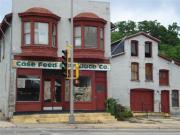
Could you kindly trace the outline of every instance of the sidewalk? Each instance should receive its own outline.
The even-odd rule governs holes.
[[[15,124],[8,122],[0,121],[0,128],[17,128],[15,127],[22,128],[38,128],[57,129],[95,129],[173,129],[180,130],[180,118],[174,118],[174,117],[172,118],[165,119],[161,118],[132,118],[131,120],[127,121],[122,121],[110,123],[104,124],[100,123],[94,124]]]

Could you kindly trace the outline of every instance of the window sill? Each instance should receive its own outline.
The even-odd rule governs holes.
[[[140,80],[130,80],[133,82],[140,82]]]
[[[168,85],[163,85],[159,84],[159,86],[164,87],[170,87],[169,83]]]
[[[145,82],[149,83],[153,83],[155,81],[151,80],[145,80]]]

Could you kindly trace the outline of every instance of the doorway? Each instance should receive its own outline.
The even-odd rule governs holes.
[[[61,77],[57,78],[59,77],[51,76],[46,76],[44,79],[44,86],[43,101],[43,109],[44,111],[57,110],[62,110],[62,103],[61,105],[62,99],[62,88]]]
[[[161,112],[168,113],[170,112],[169,103],[169,91],[168,90],[165,90],[161,91]]]

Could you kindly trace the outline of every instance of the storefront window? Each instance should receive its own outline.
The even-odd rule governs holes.
[[[79,78],[79,86],[77,87],[75,87],[74,100],[77,102],[90,102],[91,100],[92,91],[91,82],[91,78],[86,76],[82,76],[80,77]]]
[[[18,76],[17,81],[17,101],[39,101],[40,89],[40,78],[36,76]]]

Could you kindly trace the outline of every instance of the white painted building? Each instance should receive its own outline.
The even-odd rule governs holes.
[[[180,113],[180,100],[179,102],[180,94],[179,95],[180,87],[180,79],[179,81],[180,73],[180,63],[177,62],[165,57],[158,54],[158,45],[160,41],[154,37],[151,36],[143,32],[139,32],[139,33],[126,37],[120,41],[113,43],[111,47],[112,55],[111,61],[110,82],[110,86],[109,97],[112,97],[118,100],[120,104],[124,105],[130,108],[135,112],[161,112]]]

